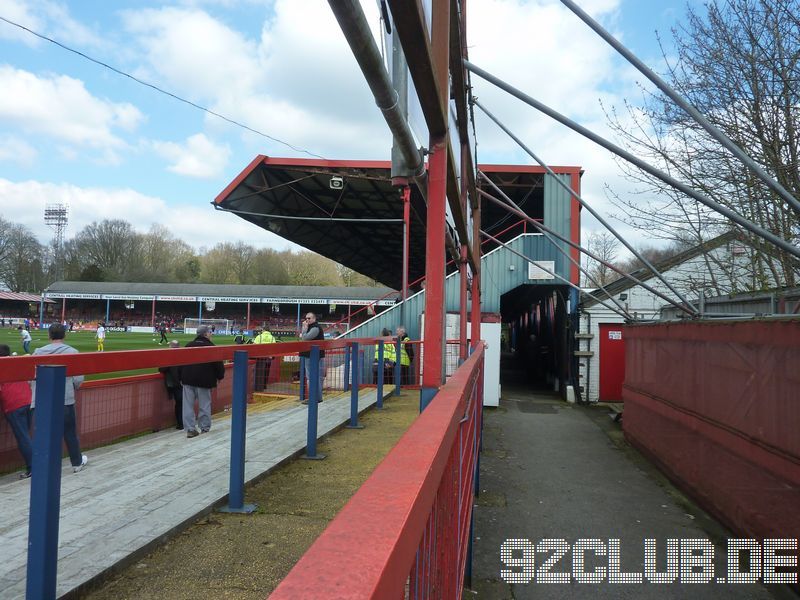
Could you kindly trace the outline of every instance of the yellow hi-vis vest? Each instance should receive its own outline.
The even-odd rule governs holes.
[[[405,347],[405,341],[409,339],[408,336],[401,341],[401,352],[400,361],[402,366],[410,366],[411,361]]]
[[[396,362],[396,354],[394,342],[385,342],[383,355],[384,361],[388,361],[393,363]],[[377,361],[379,357],[379,346],[377,343],[376,346],[374,356],[374,360]]]
[[[255,344],[264,344],[275,343],[275,338],[270,332],[265,330],[254,339],[253,342]]]

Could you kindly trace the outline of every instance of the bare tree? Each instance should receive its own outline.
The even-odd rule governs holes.
[[[686,24],[672,31],[677,57],[669,66],[667,78],[674,88],[796,197],[800,197],[800,22],[800,0],[709,0],[702,14],[689,7]],[[800,216],[672,102],[662,95],[644,92],[640,107],[627,104],[625,114],[609,113],[610,124],[630,151],[778,236],[796,243],[800,240]],[[724,218],[628,164],[620,163],[630,178],[640,184],[640,198],[629,199],[611,195],[625,214],[624,220],[654,237],[690,245],[701,243],[733,228]],[[736,232],[753,248],[753,269],[758,274],[740,289],[796,284],[799,263],[783,250],[765,247],[764,242],[745,231]]]
[[[0,247],[0,282],[13,292],[32,291],[37,292],[45,285],[45,266],[46,254],[44,246],[40,244],[31,230],[27,226],[1,221],[0,225],[2,229]]]
[[[614,264],[617,259],[617,255],[619,243],[611,233],[603,231],[590,234],[587,241],[587,249],[604,261],[608,263]],[[619,276],[611,268],[599,261],[589,258],[587,261],[587,271],[599,284],[604,286]],[[593,285],[592,281],[587,281],[586,286]]]

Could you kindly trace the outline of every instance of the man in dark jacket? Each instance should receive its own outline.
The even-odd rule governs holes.
[[[205,433],[209,431],[211,426],[211,391],[224,376],[225,372],[223,362],[218,361],[184,366],[180,369],[180,377],[183,387],[183,423],[187,433],[187,438],[192,438],[198,436],[197,424],[200,428],[200,433]],[[214,346],[210,338],[211,334],[210,328],[204,324],[197,328],[197,337],[186,345],[186,347],[197,347]],[[197,416],[195,416],[195,406],[196,402],[198,406]]]
[[[322,326],[317,320],[316,314],[309,312],[303,320],[301,332],[301,340],[306,341],[324,341],[324,331]],[[319,392],[318,397],[320,402],[322,402],[322,393],[325,375],[325,369],[324,358],[325,354],[322,349],[320,352],[319,371],[319,378],[317,382]],[[307,363],[306,372],[307,390],[310,398],[311,393],[310,386],[310,368]],[[307,360],[310,356],[310,352],[306,351],[298,354]],[[302,403],[307,404],[309,400],[303,399]]]
[[[184,428],[183,423],[183,394],[182,385],[180,377],[180,367],[176,365],[159,367],[159,371],[164,375],[164,380],[168,398],[174,400],[175,407],[176,429],[181,430]],[[180,348],[180,343],[176,340],[172,340],[169,344],[169,348]]]

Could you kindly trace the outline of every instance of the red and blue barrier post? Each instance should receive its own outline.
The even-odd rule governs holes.
[[[353,342],[351,346],[351,377],[350,418],[350,422],[346,427],[349,429],[362,429],[365,427],[359,424],[358,419],[358,410],[359,392],[361,375],[361,371],[359,367],[359,346],[358,342]]]
[[[350,345],[345,346],[344,367],[344,377],[343,390],[347,392],[349,388],[350,370],[350,351],[351,353]]]
[[[376,374],[377,378],[376,385],[377,390],[376,407],[378,409],[383,409],[383,396],[384,374],[384,341],[379,339],[378,344],[377,372]]]
[[[309,390],[308,413],[307,440],[306,453],[302,458],[313,460],[319,460],[324,459],[326,455],[317,453],[318,408],[318,404],[321,400],[320,369],[320,349],[318,345],[313,345],[310,350],[310,354],[307,367],[308,371],[308,386]]]
[[[64,410],[66,367],[60,366],[41,365],[36,367],[36,434],[34,438],[33,449],[28,545],[26,597],[32,599],[56,598],[56,591],[62,455],[61,449],[64,426]]]
[[[395,343],[395,367],[394,371],[395,385],[394,395],[399,395],[401,391],[401,356],[402,344],[398,337],[398,339]]]
[[[231,454],[229,474],[229,498],[228,505],[221,510],[221,512],[237,513],[251,513],[258,507],[254,504],[244,504],[244,469],[246,444],[245,440],[247,412],[248,364],[248,353],[244,351],[234,351],[232,412],[231,420]]]

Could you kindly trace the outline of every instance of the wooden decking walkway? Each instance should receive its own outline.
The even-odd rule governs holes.
[[[95,578],[128,556],[150,547],[172,532],[206,512],[228,494],[231,419],[226,415],[214,415],[211,432],[189,440],[183,431],[167,430],[87,452],[90,462],[83,472],[73,474],[65,460],[62,481],[57,594],[61,596]],[[251,481],[305,448],[307,407],[293,400],[270,407],[251,405],[248,412],[245,481]],[[25,590],[30,480],[18,480],[14,474],[0,478],[0,513],[4,517],[0,523],[0,589],[5,600],[24,598]],[[350,392],[326,398],[319,406],[319,436],[327,434],[349,419]],[[359,412],[376,403],[375,388],[362,390],[359,396]]]

